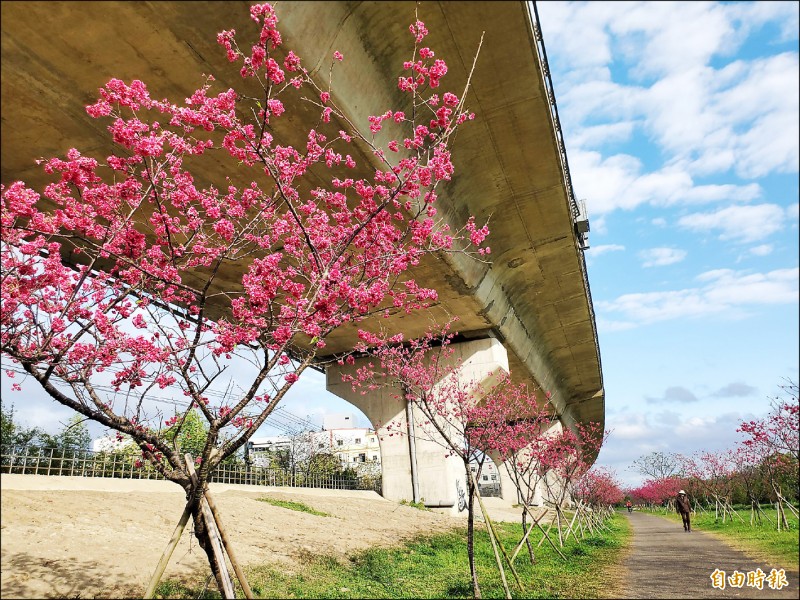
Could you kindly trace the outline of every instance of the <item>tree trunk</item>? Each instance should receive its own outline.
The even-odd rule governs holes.
[[[194,523],[194,534],[201,548],[206,554],[209,565],[217,585],[218,591],[223,598],[234,598],[234,592],[225,561],[222,543],[218,536],[216,524],[204,496],[206,480],[201,481],[193,466],[191,455],[185,454],[186,467],[191,479],[191,483],[187,495],[187,501],[193,500],[193,508],[192,515]]]
[[[474,598],[482,598],[477,576],[474,551],[474,491],[474,487],[470,477],[467,481],[468,493],[468,516],[467,539],[467,546],[471,578]]]
[[[205,553],[213,575],[217,584],[218,589],[222,596],[225,588],[222,571],[216,557],[210,533],[199,501],[195,506],[192,515],[194,523],[194,533],[200,547]]]
[[[531,565],[535,565],[535,556],[532,544],[529,536],[525,536],[525,541],[528,551]],[[524,506],[522,513],[522,528],[523,532],[527,532],[527,510]]]
[[[201,513],[204,517],[207,531],[220,573],[223,586],[220,590],[225,598],[235,598],[235,592],[225,559],[226,552],[240,583],[246,598],[252,599],[253,595],[245,576],[236,558],[229,540],[226,534],[219,514],[207,483],[201,485],[193,464],[191,455],[185,454],[186,467],[193,483],[198,489],[203,488],[203,494],[200,500]]]

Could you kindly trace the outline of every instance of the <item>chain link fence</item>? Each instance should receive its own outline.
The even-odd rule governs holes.
[[[149,463],[129,453],[121,452],[99,452],[58,448],[18,447],[2,445],[0,449],[0,474],[26,474],[52,476],[74,476],[164,480],[163,476]],[[217,467],[211,478],[212,482],[233,484],[355,490],[371,490],[381,493],[381,476],[344,476],[340,474],[307,472],[299,470],[293,471],[272,467],[249,466],[243,463],[227,464],[223,463]]]

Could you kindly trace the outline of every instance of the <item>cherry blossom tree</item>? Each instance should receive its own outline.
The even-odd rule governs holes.
[[[515,488],[520,505],[523,537],[512,556],[514,560],[522,544],[526,545],[531,564],[535,564],[535,554],[530,539],[530,532],[537,526],[552,544],[540,521],[547,515],[547,510],[538,515],[532,514],[530,506],[534,504],[540,483],[547,474],[547,466],[542,459],[548,447],[548,428],[556,418],[556,411],[550,403],[550,392],[541,393],[544,403],[537,398],[537,390],[532,390],[526,385],[514,385],[508,384],[497,390],[496,404],[503,404],[492,412],[488,421],[489,434],[485,436],[484,447],[501,462]],[[530,515],[532,522],[529,527],[527,520]],[[557,553],[561,552],[553,545]]]
[[[514,486],[521,508],[522,537],[510,558],[512,564],[524,544],[527,548],[530,562],[535,564],[535,555],[530,539],[530,532],[537,527],[547,536],[540,522],[546,516],[546,509],[542,514],[533,515],[530,507],[534,500],[538,483],[546,474],[544,465],[539,461],[543,448],[547,447],[546,437],[548,428],[556,417],[554,408],[550,403],[549,391],[538,395],[538,390],[525,383],[514,384],[509,377],[493,388],[481,407],[481,414],[475,416],[468,433],[475,438],[476,445],[491,453],[502,465]],[[530,515],[532,522],[529,527],[527,520]],[[505,490],[506,498],[510,491]],[[553,543],[556,552],[560,553]]]
[[[591,534],[596,528],[606,528],[604,521],[614,515],[614,505],[620,503],[624,500],[624,494],[615,474],[610,469],[603,467],[592,467],[581,476],[575,484],[574,493],[579,503],[580,516],[584,518],[580,523],[582,536],[586,536],[582,526],[584,522]]]
[[[414,311],[436,300],[436,291],[419,286],[407,273],[428,253],[467,252],[479,258],[490,250],[481,246],[489,230],[469,219],[460,231],[452,231],[436,216],[439,185],[454,176],[450,147],[456,129],[475,116],[465,109],[465,93],[439,92],[448,65],[423,43],[428,31],[419,19],[410,26],[409,60],[396,82],[405,102],[371,118],[364,127],[349,120],[330,85],[321,88],[294,52],[283,49],[277,14],[268,3],[249,8],[258,35],[253,42],[240,42],[234,30],[219,32],[218,41],[247,84],[257,84],[258,96],[220,88],[212,76],[181,104],[152,98],[144,82],[113,79],[102,88],[97,102],[85,108],[90,116],[104,120],[117,150],[101,160],[71,148],[64,157],[41,161],[54,181],[38,192],[19,180],[1,188],[2,264],[0,351],[26,376],[14,389],[32,383],[41,387],[52,399],[136,442],[143,456],[166,478],[184,488],[196,535],[225,596],[224,560],[212,548],[210,517],[202,500],[215,467],[246,444],[302,374],[324,351],[327,337],[337,328],[394,310]],[[191,411],[199,411],[209,427],[199,455],[189,465],[176,435]],[[318,125],[301,133],[301,146],[281,139],[275,124],[287,119],[304,102],[318,110]],[[229,168],[225,181],[206,181],[208,160],[220,161]],[[222,397],[216,392],[243,363],[253,375],[232,382]],[[163,389],[176,401],[168,414],[150,401]],[[330,69],[345,57],[334,51]],[[235,264],[240,274],[232,281],[229,273]],[[359,165],[352,156],[367,156]]]
[[[767,488],[762,462],[762,458],[754,448],[744,444],[738,444],[733,451],[732,459],[735,463],[736,477],[751,507],[750,524],[761,523],[763,517],[771,520],[761,508],[760,502]]]
[[[564,530],[566,524],[564,511],[574,500],[574,487],[580,478],[590,467],[610,432],[603,430],[600,424],[596,422],[577,423],[571,428],[565,427],[553,435],[545,437],[545,442],[539,453],[539,459],[541,466],[548,475],[543,480],[547,493],[547,500],[553,504],[556,512],[556,524],[560,544],[563,548],[566,534]]]
[[[737,430],[749,436],[743,443],[748,446],[766,446],[770,451],[789,455],[800,462],[800,396],[798,383],[788,379],[786,384],[780,386],[783,394],[772,399],[771,409],[766,418],[753,421],[743,422]]]
[[[625,498],[621,486],[614,472],[604,467],[592,467],[577,481],[574,494],[588,505],[599,510],[622,502]]]
[[[776,503],[778,514],[778,527],[788,527],[788,522],[784,513],[787,506],[797,516],[796,510],[785,497],[782,482],[787,479],[790,489],[797,490],[798,468],[800,461],[800,404],[797,384],[789,379],[786,385],[781,386],[783,395],[772,399],[770,411],[766,417],[741,423],[737,431],[746,435],[740,446],[742,452],[746,454],[750,461],[759,464]]]
[[[683,470],[688,478],[698,486],[702,494],[713,499],[715,507],[715,519],[721,516],[723,523],[729,518],[731,519],[735,516],[743,521],[733,507],[732,502],[732,496],[736,484],[737,462],[735,453],[729,449],[717,452],[703,451],[687,457],[683,457]]]
[[[455,354],[452,341],[456,334],[450,332],[450,322],[439,331],[432,329],[423,337],[404,343],[401,335],[384,340],[365,338],[364,352],[372,345],[369,353],[373,360],[358,368],[355,375],[344,374],[344,380],[353,383],[354,390],[392,387],[399,390],[396,395],[411,404],[422,417],[416,434],[440,445],[447,455],[458,457],[463,465],[467,488],[467,550],[474,597],[481,597],[475,561],[474,545],[475,501],[479,504],[494,551],[497,564],[507,597],[511,598],[503,564],[503,559],[511,570],[520,589],[521,583],[511,560],[500,542],[497,532],[483,504],[476,478],[469,467],[474,463],[482,466],[488,452],[510,452],[512,448],[525,446],[541,426],[533,419],[525,418],[535,406],[524,385],[514,384],[508,372],[492,373],[487,384],[464,377],[464,363]],[[385,423],[384,427],[390,435],[404,435],[405,428],[402,423]]]

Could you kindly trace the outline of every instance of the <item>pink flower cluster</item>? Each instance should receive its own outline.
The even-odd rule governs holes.
[[[628,491],[634,504],[642,504],[654,506],[659,506],[675,498],[679,490],[684,489],[692,489],[688,481],[685,477],[672,476],[668,477],[647,479],[643,484],[633,489]]]
[[[620,484],[612,471],[603,467],[593,467],[581,476],[575,484],[575,496],[591,506],[596,507],[610,506],[622,502],[625,495]]]

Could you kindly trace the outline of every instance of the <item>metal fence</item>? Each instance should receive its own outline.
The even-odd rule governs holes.
[[[0,449],[0,473],[54,476],[73,476],[163,480],[164,478],[150,463],[130,454],[122,452],[100,452],[54,448],[26,447],[14,447],[2,445]],[[242,463],[224,464],[218,466],[210,478],[212,482],[249,485],[278,486],[357,490],[373,490],[381,494],[381,477],[344,476],[340,474],[310,473],[298,470],[293,471],[272,467],[249,466]]]

